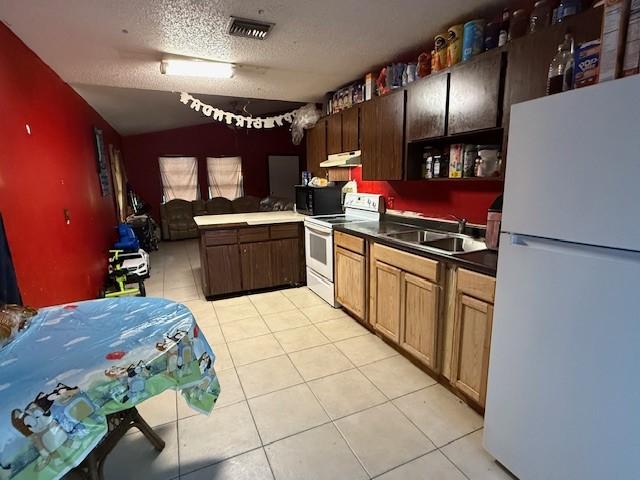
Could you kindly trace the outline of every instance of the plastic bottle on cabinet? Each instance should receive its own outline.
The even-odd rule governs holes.
[[[567,81],[568,72],[567,68],[571,68],[571,76],[573,71],[573,39],[570,34],[566,34],[564,42],[558,46],[557,52],[550,64],[547,83],[547,95],[559,93],[569,88],[572,83]]]

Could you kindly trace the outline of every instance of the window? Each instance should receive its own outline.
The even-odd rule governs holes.
[[[242,165],[241,157],[235,157],[207,158],[207,167],[209,187],[209,198],[222,197],[232,200],[237,198],[243,196],[242,173]]]
[[[182,199],[192,201],[198,199],[197,160],[195,157],[160,157],[159,162],[161,177],[163,188],[163,201],[167,202],[173,199]]]

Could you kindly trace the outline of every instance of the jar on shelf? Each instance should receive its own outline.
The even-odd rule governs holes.
[[[526,13],[525,9],[519,9],[514,11],[511,17],[509,29],[508,39],[510,41],[523,36],[526,34],[529,27],[529,18]]]
[[[542,30],[551,24],[552,10],[550,5],[547,0],[540,0],[534,3],[534,8],[529,19],[529,32],[531,33]]]

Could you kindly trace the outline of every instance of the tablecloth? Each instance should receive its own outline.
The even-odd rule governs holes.
[[[79,464],[103,438],[107,430],[106,415],[133,407],[141,402],[170,388],[180,390],[191,407],[203,413],[210,413],[221,390],[214,369],[215,356],[187,307],[165,299],[131,297],[127,298],[95,300],[41,309],[24,332],[0,350],[0,479],[37,480],[57,479]]]

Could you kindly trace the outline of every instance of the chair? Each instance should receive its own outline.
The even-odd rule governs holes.
[[[260,205],[260,200],[258,197],[250,196],[243,196],[236,199],[232,201],[233,213],[245,213],[258,212]]]
[[[233,205],[232,201],[226,198],[222,197],[216,197],[206,201],[205,205],[206,213],[209,215],[225,214],[229,214],[233,213]]]

